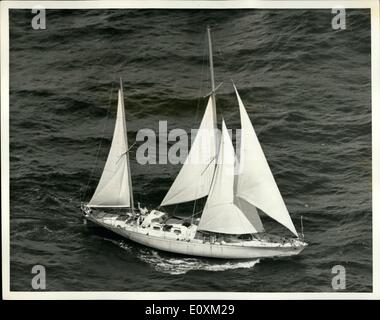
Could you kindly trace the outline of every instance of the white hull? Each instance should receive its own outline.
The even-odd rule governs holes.
[[[297,245],[292,246],[288,245],[282,245],[278,243],[259,242],[255,243],[253,241],[230,244],[212,244],[208,242],[204,243],[201,241],[197,242],[193,240],[180,240],[147,234],[142,232],[140,228],[127,228],[115,227],[91,216],[86,216],[87,219],[132,241],[159,250],[180,254],[193,256],[214,258],[231,259],[247,259],[271,257],[278,257],[293,256],[299,254],[308,244],[301,242]]]

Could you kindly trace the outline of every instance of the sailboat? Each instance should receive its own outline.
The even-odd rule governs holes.
[[[274,178],[249,117],[235,84],[233,84],[239,108],[241,125],[240,159],[236,161],[234,147],[225,122],[222,120],[221,133],[217,126],[216,97],[210,29],[207,29],[209,51],[211,88],[207,105],[199,129],[186,159],[176,178],[158,208],[150,210],[134,204],[126,121],[122,82],[118,94],[118,100],[116,122],[110,149],[99,183],[90,201],[80,205],[85,218],[130,240],[149,247],[173,253],[193,256],[228,259],[246,259],[291,256],[299,254],[308,244],[304,241],[303,230],[300,235],[296,230]],[[165,207],[191,202],[207,197],[200,219],[174,217],[166,212]],[[258,211],[268,216],[289,230],[294,235],[291,237],[266,233]]]

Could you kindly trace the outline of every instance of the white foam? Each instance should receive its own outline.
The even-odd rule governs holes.
[[[240,260],[236,261],[218,260],[213,260],[205,258],[187,257],[166,257],[161,255],[158,251],[149,248],[145,249],[141,248],[135,253],[137,258],[153,267],[156,271],[175,275],[184,274],[191,271],[203,271],[218,272],[236,269],[246,269],[253,268],[256,264],[260,262],[260,259],[245,260],[245,261]],[[121,248],[131,253],[133,246],[123,241],[116,241],[107,239]]]
[[[251,260],[245,261],[236,261],[210,260],[206,258],[195,258],[191,257],[175,258],[162,257],[157,251],[150,251],[144,252],[142,251],[136,256],[141,260],[150,265],[156,270],[163,273],[174,274],[184,274],[191,271],[199,271],[199,270],[215,272],[236,269],[245,269],[255,267],[253,266],[261,260],[258,259]]]

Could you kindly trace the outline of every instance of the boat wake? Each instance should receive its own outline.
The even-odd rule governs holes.
[[[260,259],[256,259],[240,261],[234,261],[212,260],[206,258],[186,257],[171,257],[164,253],[163,254],[153,249],[145,249],[140,249],[136,254],[137,258],[153,267],[157,271],[163,273],[174,275],[185,274],[191,271],[212,271],[210,272],[224,271],[238,269],[246,269],[253,268],[256,264],[260,262]],[[131,245],[122,241],[117,244],[126,251],[132,251],[133,249]]]

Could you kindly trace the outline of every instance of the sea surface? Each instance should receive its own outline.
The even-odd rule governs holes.
[[[188,291],[295,292],[332,292],[333,266],[340,265],[346,269],[346,292],[372,292],[371,118],[371,46],[369,10],[346,10],[346,30],[334,30],[330,22],[334,16],[329,10],[46,10],[46,30],[33,30],[31,10],[10,10],[10,276],[11,290],[31,291],[32,267],[38,263],[46,268],[46,289],[56,291]],[[224,82],[217,94],[218,120],[223,116],[229,128],[236,129],[240,127],[237,103],[230,79],[236,83],[295,225],[300,232],[302,215],[306,241],[310,244],[299,256],[289,258],[230,261],[180,256],[143,247],[83,221],[79,202],[89,200],[94,192],[109,150],[116,113],[116,102],[119,77],[123,79],[129,142],[134,143],[138,130],[148,128],[158,133],[159,121],[167,121],[168,129],[180,128],[189,131],[198,127],[206,104],[205,96],[210,90],[206,30],[209,24],[212,29],[216,83]],[[135,199],[151,209],[158,206],[180,169],[180,164],[138,164],[135,153],[143,142],[139,142],[132,148],[131,161]],[[271,232],[287,235],[287,231],[269,218],[263,217],[264,226]],[[185,216],[192,212],[188,205],[166,208],[169,212]]]

